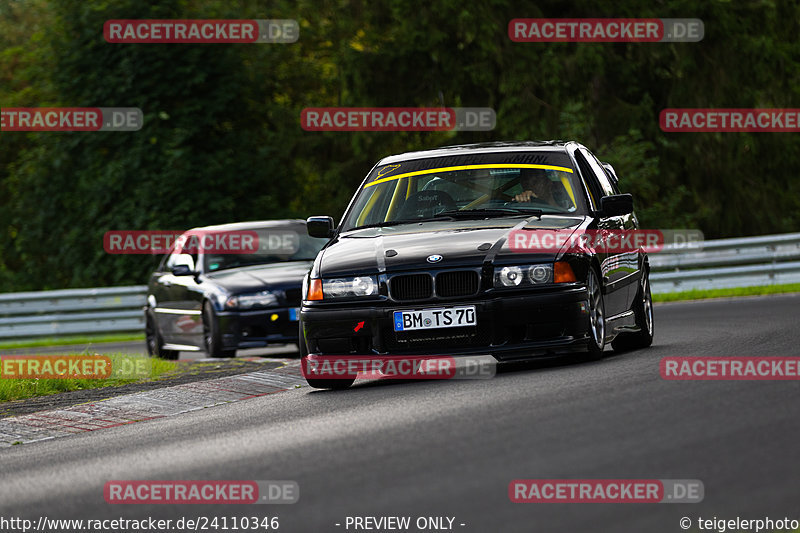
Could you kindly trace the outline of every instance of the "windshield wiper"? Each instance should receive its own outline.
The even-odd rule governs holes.
[[[536,208],[488,208],[484,209],[449,210],[439,213],[436,217],[466,218],[501,217],[537,216],[540,219],[544,211]]]

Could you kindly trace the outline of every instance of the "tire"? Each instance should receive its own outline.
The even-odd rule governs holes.
[[[646,272],[642,279],[632,308],[635,314],[636,324],[641,330],[634,333],[625,333],[621,334],[612,342],[612,346],[615,352],[620,352],[644,348],[648,347],[652,344],[654,332],[653,307],[649,281],[649,272]]]
[[[346,389],[354,383],[355,379],[310,379],[305,377],[308,385],[314,388],[322,389],[341,390]],[[302,330],[302,325],[301,327],[298,342],[301,364],[303,364],[303,360],[308,354],[306,342]]]
[[[589,360],[597,360],[603,358],[603,350],[605,346],[605,336],[606,332],[605,323],[604,301],[602,292],[602,288],[598,280],[597,274],[594,268],[590,268],[587,277],[587,290],[589,298],[589,310],[590,320],[588,333],[589,341],[587,348],[588,356]]]
[[[179,351],[175,350],[166,350],[162,348],[163,344],[163,340],[158,329],[156,321],[149,312],[146,312],[146,322],[145,327],[147,351],[150,356],[168,360],[177,360],[179,356]]]
[[[231,358],[235,357],[236,350],[224,349],[223,345],[217,317],[210,302],[206,301],[203,305],[203,335],[204,347],[208,355],[213,358]]]

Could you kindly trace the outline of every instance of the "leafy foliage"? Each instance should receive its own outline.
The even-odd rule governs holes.
[[[794,175],[800,156],[797,135],[773,133],[662,133],[658,125],[658,112],[665,107],[794,107],[800,95],[800,44],[795,37],[800,4],[765,0],[653,3],[619,1],[605,7],[586,0],[571,2],[454,1],[278,0],[267,9],[256,0],[116,0],[0,0],[0,104],[4,107],[33,106],[140,107],[146,123],[138,133],[0,133],[0,291],[142,283],[154,260],[146,256],[110,256],[102,250],[102,234],[111,229],[180,229],[232,221],[342,213],[355,188],[377,159],[389,154],[444,145],[495,140],[575,138],[616,167],[623,188],[635,194],[640,221],[648,228],[699,227],[710,238],[797,230],[800,219],[800,183]],[[300,21],[300,40],[294,44],[206,45],[108,44],[102,37],[104,21],[127,18],[290,18]],[[498,113],[494,132],[375,133],[304,132],[298,123],[301,110],[313,106],[436,106],[493,107]],[[522,17],[610,17],[700,17],[705,23],[705,39],[698,43],[514,43],[506,35],[509,20]]]

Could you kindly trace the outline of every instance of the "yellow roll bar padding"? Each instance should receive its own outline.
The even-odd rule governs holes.
[[[402,184],[398,184],[394,192],[387,211],[384,222],[391,220],[394,214],[398,207],[401,195],[404,196],[404,200],[410,197],[412,180],[408,180],[405,189],[405,193],[406,194],[402,195],[403,188]]]
[[[561,176],[560,180],[566,191],[570,197],[572,201],[574,206],[578,205],[575,200],[575,196],[570,183],[569,179],[565,176]]]
[[[363,225],[364,221],[367,217],[371,211],[377,201],[378,197],[379,197],[381,192],[375,191],[368,201],[364,208],[357,219],[357,225]]]

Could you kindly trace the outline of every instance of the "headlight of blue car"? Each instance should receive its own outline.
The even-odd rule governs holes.
[[[243,309],[243,310],[259,308],[273,307],[278,305],[277,297],[269,291],[263,291],[256,293],[248,293],[231,296],[225,302],[225,309]]]

